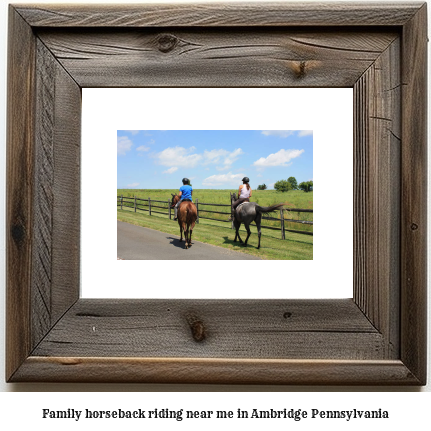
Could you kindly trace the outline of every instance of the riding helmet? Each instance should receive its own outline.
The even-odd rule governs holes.
[[[185,185],[189,183],[189,179],[187,178],[183,178],[182,181],[183,184]]]
[[[248,181],[250,181],[248,177],[244,177],[242,180],[243,182],[248,183],[250,182]]]

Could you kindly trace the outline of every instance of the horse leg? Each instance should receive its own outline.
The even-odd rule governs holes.
[[[187,225],[187,247],[188,249],[191,245],[191,238],[190,225]]]
[[[185,244],[185,248],[187,248],[187,227],[185,223],[183,221],[182,226],[182,230],[184,233]]]
[[[189,247],[191,247],[192,243],[192,235],[193,229],[195,225],[195,222],[192,222],[191,226],[190,224],[189,233]]]
[[[247,230],[247,235],[244,245],[247,246],[247,242],[250,236],[251,232],[248,224],[244,223],[245,224],[246,232]]]
[[[233,222],[235,229],[235,235],[234,242],[238,241],[237,240],[238,234],[238,228],[237,224],[238,224],[237,220],[234,218]]]
[[[257,246],[258,250],[260,248],[261,238],[261,222],[260,220],[256,220],[256,224],[258,232],[258,248]]]
[[[236,232],[234,242],[236,242],[238,237],[241,244],[243,242],[240,237],[239,233],[239,229],[242,223],[235,219],[234,222],[234,226],[236,230]]]
[[[179,241],[182,242],[183,236],[183,230],[181,222],[179,221],[180,232],[180,236],[181,236]]]

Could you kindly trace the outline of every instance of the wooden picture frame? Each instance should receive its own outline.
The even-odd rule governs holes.
[[[427,108],[426,64],[427,28],[426,3],[401,4],[349,3],[312,3],[161,5],[10,5],[9,16],[7,135],[7,300],[6,380],[10,382],[140,382],[261,384],[426,385],[426,372]],[[354,299],[320,300],[93,300],[80,298],[80,144],[81,88],[86,87],[352,87],[354,91]],[[322,274],[322,285],[330,282],[330,274]],[[172,115],[168,107],[162,115]]]

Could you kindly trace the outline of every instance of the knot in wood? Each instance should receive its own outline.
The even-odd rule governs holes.
[[[201,320],[194,316],[188,316],[187,320],[192,334],[193,339],[197,342],[202,342],[206,337],[206,329],[203,322]]]
[[[306,73],[306,69],[307,65],[306,61],[302,61],[298,63],[297,63],[294,68],[294,71],[297,77],[297,78],[301,78],[305,77]]]
[[[173,50],[177,45],[178,43],[178,39],[176,36],[169,34],[166,34],[159,36],[157,40],[158,46],[159,51],[166,53]]]
[[[16,244],[20,244],[24,241],[25,237],[25,230],[24,226],[20,223],[16,223],[12,225],[11,230],[11,235]]]
[[[418,225],[416,223],[412,223],[411,226],[411,230],[417,230],[418,229]]]

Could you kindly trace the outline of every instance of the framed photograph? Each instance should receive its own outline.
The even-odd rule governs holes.
[[[426,3],[392,3],[247,4],[113,5],[11,5],[9,9],[7,131],[7,263],[6,380],[12,382],[112,382],[328,385],[426,385],[427,211],[427,20]],[[353,189],[353,278],[352,298],[178,298],[87,298],[81,296],[81,153],[82,95],[85,88],[145,88],[149,89],[260,88],[353,88],[353,161],[351,169]],[[322,289],[331,284],[332,274],[341,270],[335,253],[331,266],[317,277]],[[167,102],[158,114],[168,119],[182,114]],[[159,283],[170,283],[168,268]]]
[[[112,89],[86,88],[82,90],[81,205],[81,298],[156,298],[257,299],[318,299],[353,298],[353,89],[347,88],[121,88]],[[303,212],[285,211],[284,236],[280,229],[280,210],[262,219],[261,246],[258,250],[257,227],[252,223],[248,246],[235,242],[235,231],[230,220],[230,192],[236,192],[244,176],[250,177],[252,200],[262,207],[285,202],[287,208],[307,209]],[[190,178],[193,186],[193,200],[200,218],[193,229],[193,247],[185,250],[185,241],[180,242],[179,223],[174,221],[174,210],[168,206],[183,177]],[[337,203],[318,187],[316,193],[297,190],[284,193],[272,189],[275,181],[293,176],[299,185],[305,180],[314,179],[323,187],[336,185]],[[320,273],[331,268],[335,254],[340,271],[332,272],[330,285],[320,286]],[[179,268],[184,262],[165,262],[178,259],[189,260],[188,283],[183,283]],[[182,114],[166,120],[159,115],[168,100],[170,109]],[[160,275],[166,272],[167,265],[175,282],[160,282]],[[114,200],[113,190],[117,190],[118,207],[101,204]],[[268,184],[268,190],[259,191],[258,184]],[[320,221],[313,231],[313,214]],[[329,228],[337,217],[336,232]],[[253,283],[235,283],[253,277]],[[287,221],[299,218],[302,222]],[[256,130],[257,124],[265,130]]]

